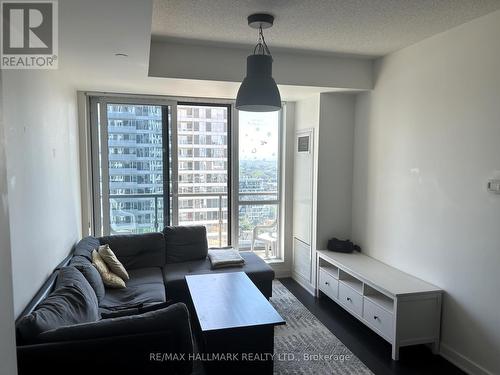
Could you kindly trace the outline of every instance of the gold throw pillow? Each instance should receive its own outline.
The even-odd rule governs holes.
[[[110,248],[108,244],[104,244],[106,245],[99,246],[98,252],[108,267],[109,267],[110,271],[114,273],[124,280],[129,280],[129,275],[122,263],[119,261],[114,253]]]
[[[105,286],[111,288],[119,289],[121,288],[125,288],[126,286],[125,282],[119,276],[112,272],[110,270],[102,258],[96,250],[93,250],[92,255],[92,263],[99,273],[102,279]]]

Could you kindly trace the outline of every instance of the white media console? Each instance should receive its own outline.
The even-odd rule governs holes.
[[[431,343],[433,352],[437,353],[439,349],[442,289],[387,265],[368,256],[358,253],[345,254],[322,250],[317,250],[317,297],[322,292],[386,340],[392,344],[392,359],[398,360],[400,347],[404,346],[427,343]]]

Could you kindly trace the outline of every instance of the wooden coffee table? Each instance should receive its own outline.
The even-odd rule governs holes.
[[[273,374],[274,326],[285,324],[283,319],[244,272],[231,272],[200,275],[187,275],[186,279],[201,333],[201,338],[200,348],[205,366],[209,373],[228,373],[249,374],[262,373]]]

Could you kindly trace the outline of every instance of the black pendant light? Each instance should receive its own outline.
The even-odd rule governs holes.
[[[267,14],[253,14],[248,17],[248,25],[253,28],[259,30],[259,36],[257,45],[255,46],[253,54],[247,57],[247,73],[238,91],[236,102],[236,107],[238,110],[254,112],[267,112],[276,111],[281,109],[281,97],[277,85],[272,76],[272,64],[273,60],[264,38],[262,30],[273,26],[274,16]]]

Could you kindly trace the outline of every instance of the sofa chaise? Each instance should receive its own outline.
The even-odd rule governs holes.
[[[194,351],[192,314],[185,276],[191,274],[244,271],[266,297],[271,298],[274,271],[261,259],[252,252],[241,252],[246,263],[241,267],[234,267],[212,270],[207,255],[208,250],[205,226],[184,227],[165,227],[164,232],[133,235],[119,235],[100,237],[86,237],[77,244],[72,252],[56,269],[16,321],[17,350],[19,374],[46,373],[104,373],[108,371],[127,373],[168,373],[191,374],[193,364],[188,355]],[[92,250],[107,243],[131,276],[125,289],[105,289],[100,287],[91,261]]]

